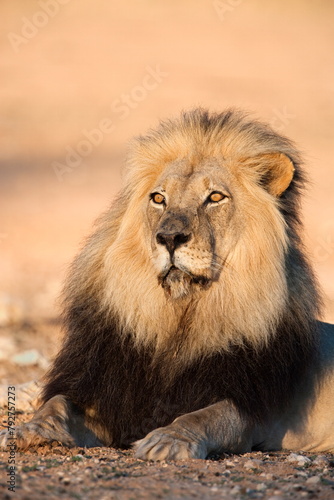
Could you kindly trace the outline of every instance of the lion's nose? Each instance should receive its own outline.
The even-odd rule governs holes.
[[[182,232],[158,232],[156,238],[158,243],[165,246],[172,256],[177,248],[186,243],[191,239],[191,234]]]

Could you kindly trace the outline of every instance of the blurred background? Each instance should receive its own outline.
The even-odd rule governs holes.
[[[332,166],[334,117],[333,92],[334,68],[332,59],[334,51],[333,17],[334,3],[329,0],[286,0],[268,2],[264,0],[176,1],[151,0],[119,2],[107,0],[12,0],[0,3],[1,53],[0,117],[0,357],[3,361],[0,370],[0,380],[24,380],[43,371],[59,343],[58,307],[56,301],[66,269],[95,219],[110,203],[118,189],[120,180],[119,171],[126,142],[131,136],[142,133],[160,119],[198,105],[219,111],[231,106],[245,108],[294,140],[304,153],[311,183],[303,205],[306,245],[325,293],[325,319],[334,321],[334,210],[333,206],[334,174]]]

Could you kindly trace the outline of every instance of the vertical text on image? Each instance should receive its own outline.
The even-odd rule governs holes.
[[[15,399],[15,386],[8,386],[7,417],[7,426],[9,437],[7,445],[8,450],[7,473],[7,489],[10,491],[15,492],[16,482],[16,445],[15,426],[16,422]]]

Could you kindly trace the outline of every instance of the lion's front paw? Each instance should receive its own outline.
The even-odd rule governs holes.
[[[63,444],[70,447],[75,446],[75,442],[68,432],[64,429],[55,429],[49,422],[37,421],[32,420],[31,422],[25,423],[13,429],[9,430],[5,429],[0,432],[0,449],[4,449],[13,442],[17,449],[22,450],[29,448],[29,447],[38,445],[53,441],[58,441]]]
[[[144,438],[134,443],[135,455],[138,458],[150,460],[181,460],[195,458],[205,459],[207,455],[206,447],[204,446],[193,437],[189,437],[177,429],[173,429],[172,426],[167,426],[156,429],[150,433]]]

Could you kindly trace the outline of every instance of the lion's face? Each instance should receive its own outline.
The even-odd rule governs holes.
[[[234,211],[234,201],[231,188],[231,180],[226,170],[214,159],[206,159],[194,167],[186,160],[175,162],[168,166],[149,195],[147,211],[153,258],[159,281],[166,292],[171,298],[176,299],[184,297],[193,292],[207,288],[214,282],[218,280],[224,264],[224,236],[232,222]]]

